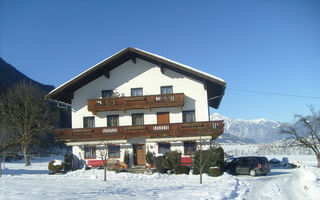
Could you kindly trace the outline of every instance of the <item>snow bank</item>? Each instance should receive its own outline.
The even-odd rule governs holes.
[[[52,164],[55,166],[62,165],[62,162],[64,161],[60,160],[53,160],[56,161]]]
[[[300,188],[304,190],[307,195],[312,199],[319,199],[320,193],[320,169],[315,167],[307,166],[302,166],[298,168],[298,175],[300,184]]]

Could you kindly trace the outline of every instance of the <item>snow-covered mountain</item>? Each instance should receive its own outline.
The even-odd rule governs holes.
[[[272,121],[264,119],[247,120],[239,119],[231,119],[227,117],[221,115],[217,113],[213,113],[210,117],[211,120],[224,120],[224,134],[230,141],[230,135],[236,136],[235,140],[237,141],[240,138],[248,143],[253,143],[254,140],[257,143],[270,143],[275,141],[284,139],[286,136],[279,134],[279,128],[281,124],[280,122]],[[224,142],[224,136],[218,137]]]
[[[255,140],[243,137],[239,137],[225,132],[224,131],[223,135],[219,136],[215,141],[219,143],[224,143],[241,144],[255,144],[256,142]]]

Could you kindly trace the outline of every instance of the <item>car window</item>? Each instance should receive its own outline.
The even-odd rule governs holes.
[[[237,158],[235,159],[233,159],[232,163],[236,163],[235,164],[239,163],[239,160],[241,159]]]
[[[260,159],[259,157],[259,162],[262,164],[264,164],[268,162],[267,158],[263,157],[261,157]]]
[[[256,158],[252,158],[252,164],[257,164],[258,163],[258,159]]]
[[[241,164],[244,165],[248,165],[249,163],[249,159],[247,158],[242,158],[241,160]]]

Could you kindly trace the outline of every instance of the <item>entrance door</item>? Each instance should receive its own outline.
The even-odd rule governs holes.
[[[157,113],[157,124],[168,124],[170,123],[169,116],[169,112],[164,112],[162,113]]]
[[[143,144],[134,144],[133,147],[133,153],[134,165],[144,166],[145,164],[145,145]]]

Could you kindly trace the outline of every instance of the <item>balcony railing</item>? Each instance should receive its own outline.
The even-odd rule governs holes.
[[[157,137],[168,137],[191,136],[197,136],[201,134],[203,136],[210,135],[214,138],[220,136],[223,132],[223,121],[210,121],[208,122],[179,123],[163,124],[153,124],[149,125],[129,126],[105,127],[90,128],[68,129],[58,129],[55,131],[56,139],[62,141],[90,141],[103,140],[124,139],[138,137],[152,138]]]
[[[152,108],[171,107],[178,107],[181,109],[184,104],[184,93],[177,93],[175,94],[171,94],[149,95],[145,96],[125,97],[113,97],[98,99],[92,99],[88,100],[88,110],[93,113],[101,111],[113,111],[120,110],[124,111],[132,109],[146,109],[151,110]]]

